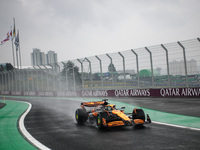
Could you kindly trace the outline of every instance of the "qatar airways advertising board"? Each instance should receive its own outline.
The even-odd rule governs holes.
[[[44,92],[40,91],[24,91],[26,92],[20,91],[0,91],[0,95],[4,95],[23,96],[30,96],[49,97],[200,97],[200,89],[199,87],[197,88],[171,88],[151,89],[132,89],[112,90],[91,90],[77,91],[79,92],[73,91],[49,91]]]
[[[82,91],[82,97],[200,97],[200,88],[164,88],[160,89],[132,89],[114,90],[98,90]]]

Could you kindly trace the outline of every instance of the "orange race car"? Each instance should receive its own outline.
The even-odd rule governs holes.
[[[145,115],[143,110],[142,109],[134,108],[132,112],[133,113],[124,113],[125,106],[124,108],[123,106],[120,110],[115,108],[117,107],[114,105],[109,104],[107,101],[107,99],[103,99],[102,101],[89,102],[85,102],[81,103],[81,108],[76,110],[75,115],[76,120],[78,124],[83,124],[88,121],[91,124],[95,124],[96,122],[97,127],[100,129],[108,127],[121,126],[139,126],[149,123],[147,124],[151,123],[151,120],[148,114],[147,115],[147,119],[145,122]]]

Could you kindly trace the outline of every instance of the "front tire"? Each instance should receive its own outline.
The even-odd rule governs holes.
[[[103,129],[104,127],[102,121],[102,115],[99,113],[97,116],[97,125],[98,129]]]
[[[139,109],[135,108],[134,110],[133,108],[132,117],[133,121],[135,119],[143,119],[141,120],[145,121],[145,114],[143,110],[141,109]]]
[[[75,118],[77,122],[77,123],[82,125],[83,124],[87,121],[88,117],[88,116],[87,112],[83,109],[77,109],[75,113]]]

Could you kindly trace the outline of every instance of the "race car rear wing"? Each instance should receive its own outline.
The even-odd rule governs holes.
[[[107,99],[105,99],[101,101],[89,102],[85,102],[81,103],[81,107],[85,107],[83,106],[90,107],[95,107],[99,105],[107,105],[108,103],[107,104]]]

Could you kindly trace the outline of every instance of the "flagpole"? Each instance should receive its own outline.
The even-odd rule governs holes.
[[[22,69],[21,62],[21,55],[20,44],[20,40],[19,43],[19,53],[20,65],[21,70]],[[18,33],[19,35],[19,31],[18,29]]]
[[[16,59],[17,63],[17,67],[19,70],[19,66],[18,55],[18,49],[15,45],[16,49],[16,57],[17,61]],[[13,33],[13,37],[15,37],[15,38],[16,41],[16,37],[15,26],[15,18],[13,18],[14,24]],[[11,38],[13,39],[14,39],[14,38]]]
[[[11,41],[12,41],[12,46],[13,58],[13,64],[15,68],[15,56],[13,43],[13,37]],[[12,27],[11,26],[11,28],[12,28]]]
[[[13,18],[14,26],[13,31],[12,38],[11,42],[12,40],[12,44],[13,58],[13,62],[15,68],[15,55],[14,51],[13,40],[15,36],[15,18]]]

